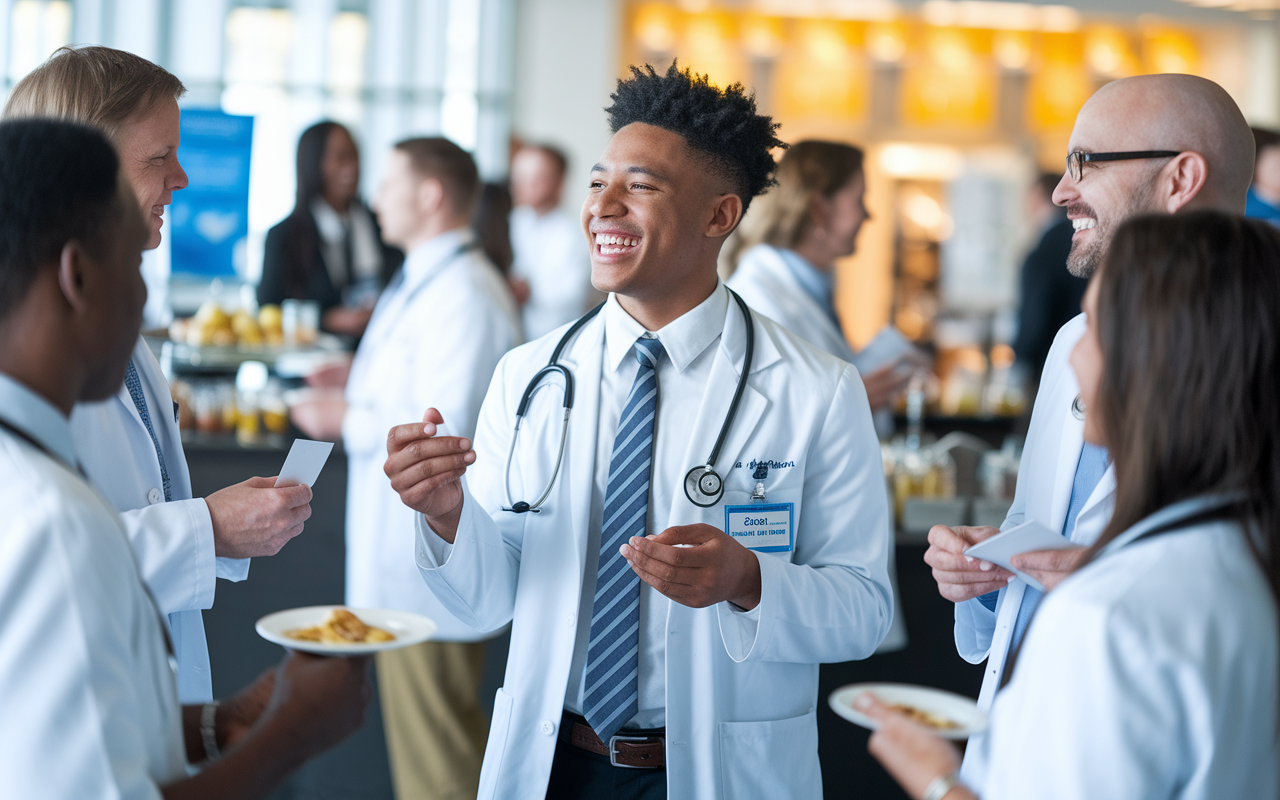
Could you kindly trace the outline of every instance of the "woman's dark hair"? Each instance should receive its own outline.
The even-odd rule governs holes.
[[[319,232],[310,209],[313,201],[325,193],[322,164],[330,135],[336,129],[347,130],[341,124],[331,121],[323,121],[306,128],[299,140],[296,162],[296,194],[295,205],[288,218],[287,239],[285,250],[285,283],[292,296],[305,296],[312,271],[320,259],[320,239]]]
[[[514,258],[509,229],[509,217],[513,208],[512,196],[505,183],[484,183],[481,188],[480,195],[472,221],[472,228],[483,250],[493,264],[505,275],[509,274]]]
[[[1259,534],[1254,547],[1274,592],[1280,592],[1280,564],[1277,560],[1280,529],[1280,231],[1263,222],[1206,211],[1167,216],[1140,217],[1118,228],[1100,273],[1095,326],[1104,363],[1095,405],[1116,472],[1116,504],[1113,517],[1089,557],[1135,523],[1171,504],[1205,494],[1242,491],[1247,497],[1237,516]]]

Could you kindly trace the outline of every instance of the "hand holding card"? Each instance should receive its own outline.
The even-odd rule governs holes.
[[[1013,556],[1035,551],[1072,549],[1080,546],[1045,526],[1033,520],[991,537],[965,550],[964,555],[996,564],[1011,571],[1039,591],[1046,591],[1046,587],[1033,576],[1015,567],[1012,560]]]

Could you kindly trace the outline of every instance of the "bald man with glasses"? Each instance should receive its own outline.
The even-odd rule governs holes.
[[[1153,75],[1117,80],[1101,88],[1081,109],[1070,139],[1065,172],[1053,195],[1054,204],[1065,207],[1075,230],[1067,266],[1072,274],[1088,279],[1103,259],[1117,226],[1133,215],[1210,209],[1242,214],[1253,169],[1253,136],[1239,108],[1222,88],[1209,80],[1187,75]],[[1084,409],[1068,357],[1086,328],[1082,314],[1061,328],[1047,357],[1022,458],[1014,501],[1001,528],[932,528],[926,557],[942,595],[956,604],[955,638],[959,654],[973,664],[988,660],[978,704],[987,710],[1002,682],[1007,658],[1021,640],[1042,593],[1003,568],[963,556],[965,549],[999,532],[1033,520],[1061,533],[1077,547],[1016,555],[1013,564],[1050,589],[1067,576],[1112,518],[1115,478],[1106,449],[1083,442]],[[982,749],[971,740],[960,776],[970,786],[982,786],[986,768],[975,756]]]

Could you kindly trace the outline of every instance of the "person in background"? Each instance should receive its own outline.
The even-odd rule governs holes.
[[[111,143],[95,129],[59,121],[30,119],[0,122],[0,342],[0,526],[0,709],[0,765],[5,797],[22,798],[262,798],[304,761],[341,741],[358,727],[370,695],[367,660],[288,654],[272,676],[226,702],[216,717],[202,715],[200,705],[181,707],[164,628],[117,514],[81,475],[70,417],[74,406],[112,398],[123,384],[140,328],[146,291],[138,265],[152,232]],[[187,765],[215,761],[190,778]]]
[[[1252,128],[1255,144],[1255,161],[1253,181],[1248,194],[1244,216],[1262,219],[1276,225],[1280,225],[1280,132],[1258,128]]]
[[[769,191],[743,223],[736,268],[726,283],[755,309],[811,344],[859,368],[879,434],[888,436],[893,426],[890,404],[911,378],[911,363],[920,364],[923,357],[892,357],[887,364],[869,364],[855,352],[843,333],[833,302],[835,261],[853,254],[862,224],[871,217],[864,206],[865,186],[863,150],[840,142],[805,140],[791,145],[778,162],[777,186]],[[888,570],[894,587],[895,611],[891,629],[877,652],[893,652],[905,646],[907,634],[898,596],[895,555],[891,547]]]
[[[274,478],[256,477],[201,498],[194,498],[169,385],[147,343],[138,335],[122,384],[112,398],[76,404],[70,422],[77,459],[87,476],[120,514],[145,582],[166,619],[177,661],[179,696],[183,703],[212,703],[213,692],[202,610],[213,606],[216,578],[238,581],[247,578],[250,557],[274,555],[290,539],[300,533],[310,513],[311,490],[304,486],[274,488]],[[105,132],[120,154],[123,173],[137,199],[149,230],[145,248],[154,249],[161,240],[162,213],[175,191],[187,186],[187,178],[177,158],[180,130],[177,100],[186,90],[176,77],[149,61],[120,50],[96,47],[62,48],[15,86],[4,109],[4,118],[52,117],[85,123]]]
[[[424,614],[439,625],[431,642],[377,655],[378,683],[396,793],[401,799],[475,797],[485,741],[486,719],[477,699],[489,633],[467,625],[451,614],[419,577],[414,561],[415,543],[414,514],[399,501],[383,470],[389,429],[406,418],[420,418],[429,405],[447,409],[457,434],[472,437],[485,392],[501,357],[520,341],[519,318],[504,278],[482,253],[470,227],[481,183],[472,156],[445,138],[422,138],[403,141],[394,147],[374,205],[387,240],[409,253],[400,277],[383,294],[351,365],[344,396],[334,394],[293,408],[297,426],[314,438],[342,440],[348,459],[346,600],[351,606],[400,609]]]
[[[870,216],[865,207],[864,153],[860,148],[837,142],[806,140],[794,144],[779,160],[777,186],[761,199],[758,209],[744,221],[740,257],[727,285],[739,293],[751,307],[774,320],[809,343],[858,367],[873,412],[889,412],[891,403],[910,380],[918,353],[896,353],[885,363],[870,363],[853,350],[844,334],[834,304],[835,261],[855,253],[857,235]],[[886,420],[877,419],[877,428],[883,434],[893,429],[891,413]]]
[[[1027,193],[1030,220],[1039,233],[1039,241],[1026,257],[1021,268],[1018,331],[1013,347],[1017,363],[1022,366],[1027,379],[1038,383],[1048,352],[1059,329],[1078,314],[1088,280],[1071,274],[1066,265],[1074,232],[1073,223],[1052,201],[1053,192],[1061,178],[1060,174],[1046,173],[1040,175]]]
[[[1240,110],[1224,89],[1211,81],[1188,75],[1162,74],[1119,79],[1101,88],[1081,108],[1070,138],[1066,172],[1054,192],[1054,203],[1066,208],[1076,230],[1067,266],[1077,276],[1091,276],[1107,252],[1115,232],[1124,220],[1145,213],[1176,214],[1209,209],[1235,214],[1242,212],[1253,166],[1252,136]],[[1076,547],[1016,555],[1013,563],[1050,589],[1076,565],[1110,522],[1115,501],[1116,470],[1107,447],[1083,439],[1087,407],[1068,364],[1069,353],[1086,331],[1083,314],[1060,329],[1049,354],[1036,397],[1011,508],[1001,528],[1005,530],[1033,520],[1068,538]],[[974,664],[987,659],[978,705],[988,710],[1005,673],[1008,657],[1017,647],[1043,593],[1002,568],[963,555],[968,547],[1000,532],[994,527],[933,527],[925,557],[942,596],[956,603],[955,639],[959,655]],[[961,776],[972,786],[985,784],[984,764],[971,755],[981,751],[980,742],[971,738]]]
[[[1071,798],[1081,800],[1272,798],[1280,796],[1280,617],[1276,604],[1280,580],[1280,341],[1274,322],[1280,315],[1280,233],[1268,224],[1203,210],[1178,217],[1146,216],[1122,224],[1085,298],[1086,330],[1069,357],[1085,404],[1084,439],[1113,453],[1116,474],[1115,513],[1080,565],[1046,597],[1032,622],[1009,682],[996,697],[977,757],[988,763],[985,779],[946,789],[959,761],[952,745],[865,694],[862,707],[882,724],[868,746],[913,798],[1006,800]]]
[[[522,317],[525,334],[530,341],[574,320],[604,298],[592,288],[589,250],[576,219],[559,208],[568,165],[567,158],[560,150],[549,145],[525,145],[516,152],[511,165],[511,194],[516,207],[511,215],[510,228],[514,258],[511,275],[516,296],[522,300]]]
[[[321,326],[330,332],[359,337],[366,328],[377,296],[403,259],[402,253],[385,244],[372,213],[358,196],[360,170],[358,149],[349,131],[337,122],[325,121],[311,126],[300,136],[297,154],[297,185],[295,206],[289,216],[268,231],[264,251],[263,270],[257,293],[259,304],[278,304],[288,298],[318,301],[321,308]]]
[[[602,309],[559,347],[563,335],[549,334],[503,358],[486,399],[474,439],[447,435],[454,421],[436,409],[390,432],[386,473],[406,504],[418,511],[416,559],[423,578],[452,611],[486,629],[513,622],[504,686],[497,693],[479,798],[707,798],[816,800],[821,794],[816,711],[819,663],[870,656],[889,628],[892,600],[885,566],[890,537],[880,450],[857,371],[741,305],[716,277],[717,255],[747,206],[772,183],[776,127],[738,83],[723,90],[675,64],[661,74],[648,65],[619,82],[607,115],[613,135],[594,168],[582,211],[582,230],[592,243],[592,282],[612,292]],[[572,414],[566,417],[566,397],[546,380],[529,395],[524,390],[556,350],[561,367],[576,376]],[[705,458],[719,436],[723,493],[694,494],[685,475],[708,487]],[[517,442],[512,422],[522,395],[531,397],[526,423]],[[778,527],[757,528],[767,507]],[[737,385],[742,403],[730,412]]]

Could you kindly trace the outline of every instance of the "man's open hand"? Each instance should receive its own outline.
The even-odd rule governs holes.
[[[705,523],[673,527],[650,537],[634,537],[619,550],[639,577],[665,596],[683,605],[700,609],[726,600],[748,611],[759,604],[761,587],[760,568],[756,555],[719,529]],[[692,545],[688,547],[678,547],[674,545]]]

